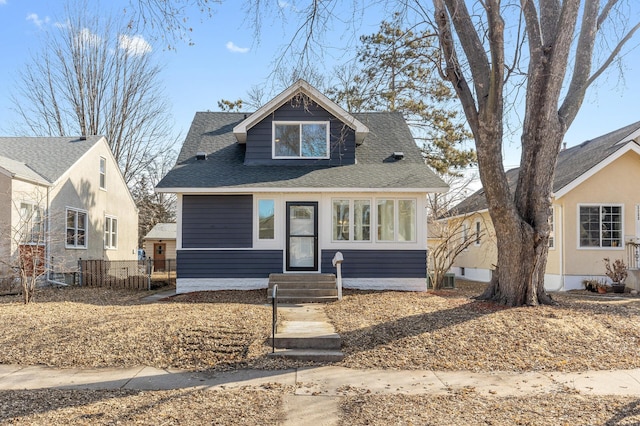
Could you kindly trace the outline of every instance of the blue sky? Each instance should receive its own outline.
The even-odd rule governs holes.
[[[252,86],[268,86],[273,63],[284,44],[292,38],[293,19],[287,24],[274,18],[264,24],[259,41],[254,38],[254,33],[241,6],[242,2],[230,0],[214,7],[214,15],[211,19],[195,14],[191,19],[193,46],[179,44],[176,51],[157,50],[157,57],[163,68],[162,78],[166,95],[171,105],[176,132],[184,136],[196,111],[217,110],[217,101],[223,98],[231,100],[243,97]],[[62,14],[62,0],[0,0],[0,86],[0,134],[8,135],[11,123],[17,119],[11,108],[9,99],[16,73],[28,60],[30,51],[37,50],[39,45],[38,35],[46,28],[54,25]],[[571,146],[639,120],[640,116],[637,100],[640,93],[640,50],[636,49],[625,56],[623,80],[615,70],[605,75],[589,93],[582,109],[565,139]],[[383,11],[369,8],[363,14],[357,29],[357,35],[375,33],[380,21],[390,16]],[[329,49],[323,63],[323,72],[331,71],[332,66],[352,56],[351,52]],[[335,47],[346,44],[352,34],[344,31],[338,25],[328,29],[328,44]],[[518,164],[520,158],[517,150],[518,136],[506,147],[505,162],[510,168]],[[128,1],[115,0],[103,3],[117,7],[126,5]],[[640,35],[630,45],[638,45]]]

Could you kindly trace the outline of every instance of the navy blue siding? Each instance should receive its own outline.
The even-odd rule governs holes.
[[[187,248],[252,248],[253,199],[251,195],[185,195],[182,199],[182,247]]]
[[[327,273],[335,272],[332,261],[336,251],[340,251],[343,255],[342,274],[343,278],[426,278],[426,250],[322,250],[321,259],[322,272]]]
[[[292,102],[287,102],[253,127],[247,133],[245,164],[250,165],[266,164],[281,165],[329,165],[333,166],[355,164],[355,134],[353,130],[347,127],[339,120],[325,110],[314,103],[310,105],[292,105]],[[323,160],[311,159],[284,159],[276,160],[272,159],[272,121],[330,121],[330,159]]]
[[[186,250],[177,250],[177,278],[267,278],[270,273],[283,273],[282,263],[283,255],[281,250]]]

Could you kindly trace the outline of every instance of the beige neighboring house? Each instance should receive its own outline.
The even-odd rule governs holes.
[[[62,279],[58,273],[76,271],[78,259],[137,260],[137,235],[138,215],[136,206],[105,138],[98,136],[79,137],[0,137],[0,254],[4,260],[0,266],[0,272],[4,275],[10,272],[8,265],[20,252],[20,247],[24,245],[38,245],[42,264],[49,280]]]
[[[173,262],[171,269],[175,269],[176,249],[176,243],[177,227],[176,223],[159,223],[155,225],[143,239],[143,249],[147,258],[153,258],[155,271],[164,270],[168,267],[166,262]]]
[[[630,267],[630,274],[626,281],[627,287],[640,289],[639,251],[640,235],[640,192],[637,187],[640,177],[640,121],[576,146],[562,150],[559,155],[553,187],[552,212],[552,232],[545,278],[545,288],[550,291],[579,289],[583,288],[583,279],[595,278],[606,279],[603,258],[621,259]],[[495,234],[488,212],[482,188],[454,208],[455,215],[449,221],[463,221],[467,233],[486,231],[485,235],[461,254],[456,260],[452,271],[458,276],[473,280],[488,281],[497,258]],[[517,181],[518,168],[506,172],[512,189]]]

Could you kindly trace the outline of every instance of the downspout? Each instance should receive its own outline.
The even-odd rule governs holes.
[[[558,248],[560,251],[559,261],[560,279],[560,291],[566,291],[565,285],[565,281],[566,271],[564,270],[565,260],[566,251],[564,250],[565,234],[564,223],[565,225],[564,216],[564,210],[563,206],[558,205],[559,215],[558,213],[559,219],[560,231],[562,238],[555,238],[558,243]]]
[[[47,219],[45,225],[45,251],[46,279],[47,283],[50,283],[51,278],[50,274],[52,265],[50,262],[51,239],[50,232],[51,227],[50,226],[51,217],[50,216],[50,187],[51,186],[47,185],[46,194],[46,215]]]

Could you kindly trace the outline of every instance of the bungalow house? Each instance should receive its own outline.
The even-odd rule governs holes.
[[[157,185],[156,191],[177,193],[177,289],[179,293],[199,290],[267,288],[270,274],[315,274],[336,272],[331,260],[338,251],[343,255],[343,286],[356,288],[426,290],[426,193],[447,191],[447,185],[427,167],[401,114],[385,112],[349,114],[306,82],[299,80],[252,114],[225,112],[200,112],[196,114],[175,166]]]
[[[552,212],[551,220],[552,230],[545,279],[545,288],[549,290],[567,290],[583,288],[582,280],[591,278],[606,279],[603,258],[622,259],[632,270],[626,282],[629,287],[640,289],[638,277],[638,244],[640,240],[640,195],[634,183],[640,181],[640,121],[570,148],[563,149],[559,154],[553,187]],[[467,231],[473,235],[482,232],[484,236],[469,247],[456,259],[453,271],[457,276],[480,281],[490,281],[491,270],[497,259],[494,232],[488,212],[483,190],[481,189],[454,208],[451,221],[462,220]],[[515,186],[518,168],[506,172],[511,186]]]
[[[49,279],[64,279],[63,274],[50,274],[77,270],[77,259],[94,259],[121,260],[136,259],[137,233],[137,209],[105,138],[98,136],[79,137],[0,137],[0,254],[3,260],[0,266],[0,277],[10,275],[17,258],[28,251],[36,254],[34,259],[39,265],[38,274],[47,273]]]

